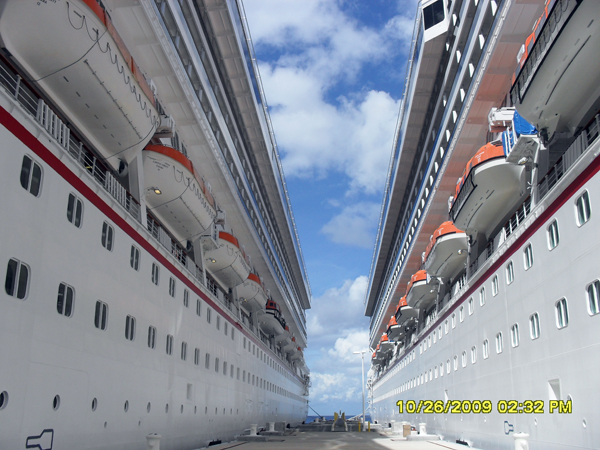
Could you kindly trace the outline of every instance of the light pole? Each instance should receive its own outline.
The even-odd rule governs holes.
[[[360,351],[355,351],[352,353],[357,354],[361,354],[361,358],[362,362],[361,361],[362,377],[362,431],[365,431],[365,390],[364,369],[364,355],[367,351],[368,350],[364,350]]]

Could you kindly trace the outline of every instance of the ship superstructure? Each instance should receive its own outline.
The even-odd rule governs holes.
[[[595,408],[598,398],[589,375],[597,371],[600,342],[595,331],[599,317],[598,225],[593,215],[600,165],[598,65],[600,10],[594,1],[423,0],[418,7],[404,93],[387,182],[364,312],[371,317],[370,344],[374,351],[369,383],[373,419],[386,423],[405,421],[427,424],[427,431],[480,448],[514,448],[514,433],[528,432],[531,448],[597,448],[600,436],[590,424],[599,421]],[[436,411],[426,411],[417,404],[427,401],[438,402]],[[536,413],[523,404],[527,399],[544,408]],[[411,399],[417,402],[411,411],[399,407]],[[551,414],[550,402],[563,408]],[[489,401],[490,409],[481,410],[482,401]],[[457,407],[451,415],[445,405]]]
[[[160,433],[162,449],[189,449],[232,438],[254,423],[279,422],[296,425],[306,418],[309,375],[301,350],[306,346],[306,311],[311,295],[295,224],[241,1],[92,0],[20,1],[0,1],[0,107],[3,186],[0,255],[6,268],[4,293],[0,306],[0,354],[4,362],[0,371],[0,448],[146,448],[146,434]]]

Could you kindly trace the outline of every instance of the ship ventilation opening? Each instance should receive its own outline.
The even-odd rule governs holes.
[[[558,379],[551,379],[553,380],[548,380],[548,388],[549,400],[560,400],[561,396],[560,395],[560,380]]]

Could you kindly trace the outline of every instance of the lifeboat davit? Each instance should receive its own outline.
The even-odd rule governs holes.
[[[182,240],[195,240],[208,230],[214,222],[216,215],[216,204],[201,177],[195,172],[192,162],[184,155],[175,149],[164,145],[148,145],[143,152],[144,179],[146,191],[146,201],[148,208]]]
[[[72,122],[116,170],[122,161],[130,162],[142,149],[152,137],[160,120],[151,88],[116,31],[109,16],[95,0],[79,0],[43,2],[14,0],[4,1],[0,9],[0,45],[13,55],[29,74],[31,80],[40,86]],[[48,113],[38,108],[38,115]]]
[[[237,287],[237,294],[240,301],[244,307],[251,311],[262,310],[265,308],[267,300],[267,296],[263,285],[258,275],[254,273],[250,273],[245,281]]]
[[[597,101],[600,96],[600,59],[597,52],[600,47],[600,8],[597,0],[565,0],[555,1],[551,10],[546,9],[522,48],[522,53],[517,75],[511,91],[512,102],[522,116],[540,130],[546,130],[547,136],[551,138],[555,132],[564,132],[573,133],[580,127],[588,123],[598,109]]]
[[[286,324],[281,312],[279,305],[274,301],[269,299],[266,305],[266,309],[265,313],[261,316],[259,320],[261,323],[263,330],[267,332],[269,335],[273,335],[278,336],[284,333]]]
[[[410,328],[415,324],[419,314],[419,310],[408,306],[406,299],[406,295],[400,299],[400,300],[396,310],[395,318],[397,323],[406,331],[406,328]]]
[[[390,340],[395,341],[399,338],[403,338],[403,328],[399,325],[398,324],[394,316],[392,316],[389,322],[387,327],[386,332],[387,335]]]
[[[423,255],[423,266],[426,272],[433,276],[445,278],[453,278],[464,268],[467,257],[467,234],[455,227],[452,222],[448,221],[441,224],[431,237],[430,242]]]
[[[244,282],[248,277],[251,272],[249,261],[245,253],[241,248],[237,238],[227,231],[216,231],[213,235],[203,237],[202,240],[206,269],[222,284],[227,287],[232,288]]]
[[[525,174],[525,167],[506,162],[505,155],[501,142],[492,142],[483,146],[467,164],[461,177],[456,187],[456,194],[450,212],[450,217],[456,227],[470,234],[483,233],[487,238],[517,206],[523,202],[527,194]]]
[[[435,300],[437,293],[437,285],[427,274],[426,270],[420,270],[413,275],[407,286],[406,297],[406,301],[409,306],[413,308],[420,308],[424,309],[429,307]]]
[[[376,350],[372,355],[372,365],[376,366],[380,366],[382,361],[382,360],[383,359],[378,356]]]

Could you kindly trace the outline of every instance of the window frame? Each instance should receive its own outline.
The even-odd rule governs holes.
[[[511,327],[510,334],[511,332],[511,347],[514,348],[518,347],[520,344],[520,336],[519,327],[518,323],[514,323]]]
[[[575,201],[575,205],[576,221],[578,228],[589,222],[592,212],[590,197],[589,193],[586,189],[581,195],[579,195]],[[587,209],[580,209],[580,199],[582,202],[582,206],[587,206]],[[588,215],[586,217],[582,217],[582,212]]]
[[[69,318],[73,316],[74,312],[75,296],[75,288],[63,282],[62,281],[59,285],[57,297],[57,311],[59,315]],[[71,296],[69,309],[70,313],[68,315],[66,312],[68,302],[69,304],[68,294],[69,290],[71,292]],[[61,295],[62,297],[62,309],[60,304],[61,302]],[[61,287],[63,288],[63,292],[61,294]],[[67,294],[67,296],[64,295]]]
[[[134,245],[131,246],[130,255],[130,267],[136,271],[140,271],[141,254],[140,250]]]
[[[21,166],[21,171],[19,177],[21,186],[28,192],[38,199],[41,195],[44,173],[42,166],[33,158],[26,154],[24,154]],[[34,178],[34,172],[36,168],[39,170],[39,178],[37,182],[37,189],[35,193],[32,190],[32,182]],[[24,185],[25,163],[26,160],[29,160],[29,166],[26,170],[27,172],[25,176],[28,177]]]
[[[81,228],[83,223],[84,205],[83,201],[76,195],[69,191],[67,206],[67,211],[66,213],[68,222],[78,228]]]
[[[525,247],[523,251],[524,263],[524,267],[526,271],[530,269],[533,265],[534,261],[532,245],[531,243],[528,243],[526,247]]]
[[[506,279],[507,285],[513,284],[514,280],[514,265],[512,260],[506,265],[505,269],[506,273]]]
[[[5,291],[7,295],[22,300],[26,300],[29,292],[29,285],[31,270],[29,265],[15,258],[9,258],[5,280]],[[13,279],[10,288],[10,293],[9,290],[9,278],[11,263],[13,261],[16,265],[14,269]],[[22,279],[23,275],[25,275],[25,282],[23,286]]]
[[[502,332],[498,332],[496,335],[496,352],[497,354],[501,354],[503,351],[503,337]]]
[[[530,336],[531,340],[534,340],[539,338],[541,333],[540,329],[540,325],[539,314],[536,312],[532,313],[529,318],[530,330]]]
[[[596,279],[590,283],[586,287],[587,309],[590,316],[596,315],[600,313],[600,280]],[[593,298],[590,292],[590,287],[594,293]],[[595,309],[595,312],[592,310]]]
[[[135,317],[131,315],[127,315],[126,317],[125,330],[125,335],[126,339],[130,341],[134,341],[135,340],[136,328],[136,321]]]
[[[113,226],[106,221],[104,221],[102,226],[101,243],[104,248],[111,252],[113,251],[115,243],[116,238],[116,234]]]
[[[562,296],[562,298],[558,300],[555,304],[555,311],[556,325],[559,330],[565,328],[569,325],[568,308],[568,303],[566,298]]]
[[[547,242],[549,251],[553,250],[559,245],[560,241],[560,237],[558,223],[556,218],[546,227],[547,235]]]
[[[94,318],[94,324],[97,329],[104,331],[108,328],[108,320],[109,308],[107,303],[100,300],[97,300],[96,302]]]

